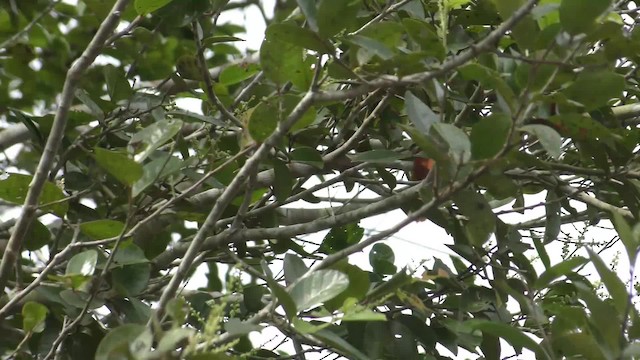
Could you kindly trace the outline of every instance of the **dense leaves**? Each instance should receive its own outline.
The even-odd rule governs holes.
[[[640,43],[636,2],[603,0],[294,0],[232,1],[223,0],[5,1],[0,6],[0,251],[0,356],[13,359],[230,359],[243,358],[468,359],[633,359],[640,355],[640,323],[634,267],[640,250],[640,150],[638,70]]]

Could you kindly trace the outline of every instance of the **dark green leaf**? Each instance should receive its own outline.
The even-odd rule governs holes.
[[[138,295],[145,289],[149,282],[150,276],[150,264],[136,264],[124,266],[111,270],[111,276],[113,288],[119,293],[124,296],[130,297]]]
[[[383,274],[392,274],[396,272],[396,268],[394,264],[395,260],[395,255],[392,249],[387,245],[383,243],[376,243],[372,248],[369,254],[369,262],[376,273]]]
[[[120,69],[112,65],[108,65],[104,67],[103,71],[107,87],[107,91],[112,102],[113,101],[118,101],[126,99],[132,94],[131,88],[129,83],[125,76],[124,72]]]
[[[601,70],[602,71],[586,70],[580,73],[577,78],[564,92],[568,98],[582,104],[587,111],[596,109],[608,103],[611,99],[623,96],[622,92],[625,88],[625,79],[623,75],[617,74],[611,71]]]
[[[290,156],[292,160],[298,162],[310,165],[320,169],[324,168],[324,163],[321,154],[315,149],[308,147],[299,147],[291,152]]]
[[[505,146],[507,142],[512,121],[508,115],[500,113],[495,113],[487,117],[484,117],[473,126],[470,137],[473,157],[476,159],[486,159],[491,158],[498,154]]]
[[[37,219],[33,219],[35,220],[31,223],[28,235],[25,237],[23,247],[25,250],[34,251],[39,249],[48,244],[51,239],[51,234],[48,228]]]
[[[560,21],[564,29],[571,34],[574,35],[581,33],[587,33],[593,31],[595,27],[595,20],[600,16],[608,9],[612,2],[611,0],[562,0],[560,6],[559,12],[560,16]]]
[[[544,352],[538,343],[537,343],[518,328],[513,326],[495,321],[483,320],[471,320],[464,323],[474,329],[476,329],[503,339],[510,343],[513,346],[526,348],[538,354],[542,354]]]
[[[546,225],[545,227],[544,242],[542,243],[547,244],[556,240],[560,232],[561,222],[561,204],[559,200],[558,196],[555,191],[548,190],[545,202]]]
[[[356,223],[352,223],[344,226],[336,227],[332,228],[324,238],[320,247],[319,250],[325,253],[330,254],[334,253],[359,242],[362,238],[365,230]]]
[[[277,200],[278,201],[284,203],[291,194],[294,183],[294,181],[290,171],[287,165],[278,159],[274,159],[274,174],[275,180],[273,184],[274,194]]]
[[[491,234],[495,231],[496,225],[496,218],[484,195],[472,190],[464,190],[453,196],[454,201],[463,214],[467,217],[468,221],[464,229],[467,236],[475,246],[482,246],[489,238]]]

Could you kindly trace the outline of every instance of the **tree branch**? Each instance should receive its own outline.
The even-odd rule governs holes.
[[[23,240],[26,235],[37,209],[38,200],[47,179],[66,127],[70,107],[73,101],[75,91],[82,76],[87,69],[93,62],[104,46],[107,39],[117,26],[121,15],[130,0],[118,0],[113,7],[80,57],[73,63],[66,76],[60,100],[60,104],[55,116],[54,121],[41,158],[31,183],[23,206],[21,215],[12,234],[0,264],[0,289],[4,287],[21,249]]]

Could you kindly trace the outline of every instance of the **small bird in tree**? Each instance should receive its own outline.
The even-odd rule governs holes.
[[[414,157],[412,170],[410,176],[410,180],[417,181],[422,180],[426,178],[428,174],[435,164],[435,162],[433,159],[422,157],[418,156]]]

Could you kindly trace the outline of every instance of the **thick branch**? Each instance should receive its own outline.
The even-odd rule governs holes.
[[[28,191],[23,207],[21,216],[16,225],[0,264],[0,289],[4,287],[21,249],[23,240],[35,215],[39,198],[48,176],[65,130],[69,111],[79,81],[86,70],[93,62],[104,46],[109,36],[115,29],[119,22],[121,14],[130,0],[118,0],[115,4],[89,44],[82,54],[73,64],[67,74],[60,100],[60,104],[55,116],[54,121],[41,158]]]

